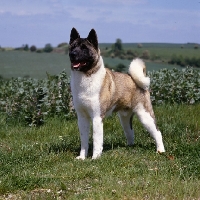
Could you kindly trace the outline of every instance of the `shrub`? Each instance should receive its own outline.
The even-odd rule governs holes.
[[[38,53],[42,53],[44,51],[41,49],[37,49],[36,52]]]
[[[67,118],[71,118],[74,114],[73,109],[69,83],[69,79],[67,77],[65,72],[63,72],[57,76],[51,76],[47,74],[48,78],[44,80],[28,79],[21,78],[13,79],[6,81],[0,80],[0,105],[1,111],[6,113],[8,121],[20,121],[31,126],[36,126],[40,125],[44,123],[45,118],[50,117],[57,115],[61,115]]]
[[[35,45],[32,45],[30,48],[31,53],[32,52],[35,52],[37,49]]]
[[[49,44],[46,44],[43,50],[43,51],[48,53],[52,51],[53,51],[53,49],[52,45],[48,43]]]
[[[65,72],[63,72],[55,77],[48,74],[46,79],[42,80],[20,78],[8,80],[0,79],[0,111],[7,115],[7,122],[21,122],[29,125],[30,126],[38,126],[44,123],[47,118],[57,116],[63,116],[67,119],[72,119],[75,115],[72,103],[72,98],[70,90],[69,80]],[[200,71],[192,68],[185,68],[181,70],[175,69],[171,70],[165,69],[148,73],[151,79],[151,87],[150,89],[152,102],[153,104],[172,103],[170,104],[179,103],[193,104],[200,102]],[[123,64],[119,64],[115,70],[118,71],[122,71],[126,68]],[[105,66],[111,68],[113,67],[107,66]]]
[[[172,70],[163,69],[155,72],[149,72],[148,75],[150,76],[151,80],[151,94],[152,102],[153,104],[168,103],[182,103],[193,104],[199,102],[200,102],[200,71],[193,68],[188,67],[181,70],[179,70],[175,68]]]
[[[180,56],[172,55],[171,60],[168,62],[171,64],[176,64],[182,66],[198,67],[200,67],[200,58],[191,57],[193,58],[183,57],[181,54]]]
[[[69,45],[65,42],[58,44],[57,48],[58,46],[58,48],[63,47],[67,47]]]
[[[150,54],[148,50],[144,50],[146,51],[143,51],[142,56],[143,59],[149,59],[150,58]]]

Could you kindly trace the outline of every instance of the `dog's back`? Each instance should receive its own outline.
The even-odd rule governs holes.
[[[145,76],[145,72],[146,68],[143,62],[139,59],[136,59],[132,61],[132,62],[129,69],[129,74],[126,74],[118,72],[114,72],[108,69],[106,69],[106,76],[105,76],[101,90],[100,98],[101,102],[102,108],[101,107],[103,117],[105,115],[107,111],[131,110],[133,111],[135,107],[138,103],[142,103],[146,108],[149,103],[151,105],[150,101],[148,101],[148,100],[150,96],[148,89],[150,82],[150,78]]]

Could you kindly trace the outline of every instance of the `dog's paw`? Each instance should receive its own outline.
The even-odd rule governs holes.
[[[77,156],[76,159],[79,160],[85,160],[85,156]]]
[[[92,158],[93,160],[97,159],[101,157],[101,153],[97,154],[93,154]]]
[[[166,152],[165,151],[164,147],[160,148],[158,148],[157,151],[157,153],[161,154],[162,153]]]

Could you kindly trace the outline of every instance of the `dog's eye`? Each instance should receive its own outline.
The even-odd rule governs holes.
[[[87,46],[84,44],[82,44],[81,47],[83,49],[87,49]]]

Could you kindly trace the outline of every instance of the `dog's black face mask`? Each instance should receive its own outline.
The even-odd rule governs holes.
[[[96,67],[99,57],[98,41],[96,33],[94,29],[91,30],[87,38],[80,38],[80,36],[76,29],[74,27],[71,31],[69,46],[69,55],[71,63],[71,67],[73,71],[74,70],[81,71],[86,73],[93,68]]]

